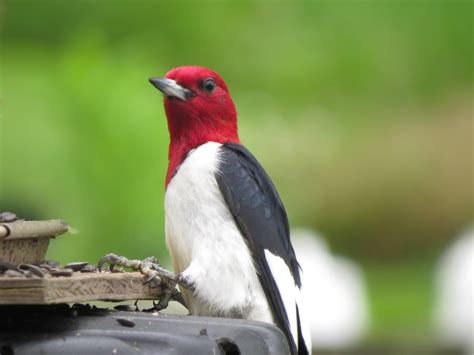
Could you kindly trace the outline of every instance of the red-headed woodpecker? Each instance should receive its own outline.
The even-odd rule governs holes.
[[[292,354],[308,354],[311,350],[309,333],[303,320],[305,315],[300,300],[301,277],[300,270],[290,239],[287,215],[282,202],[271,180],[254,156],[240,143],[237,128],[237,114],[226,84],[218,74],[208,69],[195,66],[177,67],[168,72],[165,78],[151,78],[150,82],[164,94],[164,102],[170,136],[169,161],[166,179],[165,212],[166,243],[171,254],[174,269],[179,275],[180,283],[188,285],[188,289],[181,288],[187,306],[192,315],[230,317],[261,321],[276,324],[287,337]]]

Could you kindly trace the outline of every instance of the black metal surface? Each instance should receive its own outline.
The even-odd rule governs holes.
[[[12,354],[221,354],[288,354],[289,350],[284,336],[281,331],[274,326],[263,323],[231,319],[155,314],[143,312],[130,312],[100,309],[83,305],[70,306],[66,305],[57,305],[53,306],[0,306],[0,353],[5,355]]]

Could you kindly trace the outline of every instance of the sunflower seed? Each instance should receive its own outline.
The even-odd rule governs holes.
[[[68,277],[72,276],[73,272],[71,269],[61,269],[57,270],[54,270],[50,272],[51,275],[56,277],[61,276]]]
[[[136,324],[132,321],[124,318],[117,318],[117,322],[121,325],[127,327],[134,327],[135,325]]]
[[[89,264],[88,262],[74,262],[70,263],[63,267],[66,269],[70,269],[74,271],[81,271],[85,266]]]

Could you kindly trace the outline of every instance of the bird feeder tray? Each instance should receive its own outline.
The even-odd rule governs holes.
[[[117,301],[143,299],[154,300],[159,299],[162,293],[161,287],[153,287],[143,284],[143,275],[137,272],[125,272],[121,273],[103,272],[97,272],[85,273],[75,272],[70,276],[59,277],[46,275],[42,278],[16,278],[0,276],[0,305],[11,304],[48,304],[71,303],[86,302],[98,300],[111,301]]]
[[[18,220],[13,213],[1,213],[1,217],[14,217],[6,221],[0,218],[0,305],[17,304],[51,304],[85,302],[99,300],[114,301],[144,299],[158,299],[162,294],[161,286],[154,284],[143,284],[144,276],[138,272],[99,272],[96,267],[86,263],[71,263],[61,269],[58,262],[50,271],[44,270],[48,263],[45,259],[48,246],[51,239],[65,233],[69,230],[68,224],[61,220],[30,221]],[[88,271],[76,269],[72,266],[68,269],[68,265],[75,265],[88,264]]]

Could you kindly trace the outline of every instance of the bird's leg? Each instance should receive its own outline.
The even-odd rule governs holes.
[[[172,300],[177,302],[187,308],[186,303],[185,305],[184,299],[181,292],[174,286],[179,283],[175,280],[170,280],[162,277],[161,282],[162,286],[164,295],[160,299],[159,304],[153,304],[154,308],[159,311],[163,309],[167,308],[169,301]]]
[[[170,300],[174,300],[185,306],[183,298],[180,292],[176,288],[176,284],[179,284],[187,289],[185,282],[181,283],[174,273],[162,268],[155,257],[149,257],[143,260],[130,260],[124,257],[113,254],[108,254],[98,261],[98,268],[100,272],[105,263],[109,263],[109,269],[112,271],[116,265],[132,269],[141,273],[145,276],[144,284],[152,283],[156,286],[161,286],[163,291],[163,295],[156,307],[159,310],[166,308]]]
[[[172,290],[171,296],[171,300],[173,300],[179,303],[185,307],[186,308],[187,308],[182,293],[176,288]]]
[[[161,278],[161,283],[163,294],[158,303],[159,304],[153,304],[155,309],[159,311],[163,309],[167,308],[168,304],[170,300],[174,300],[180,303],[185,306],[184,301],[181,294],[175,286],[177,284],[175,280],[165,279],[167,278]]]
[[[175,279],[178,284],[183,287],[192,291],[194,291],[195,290],[195,286],[194,282],[191,281],[190,278],[183,273],[180,273],[176,275]]]

